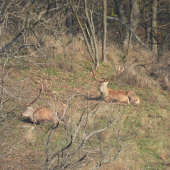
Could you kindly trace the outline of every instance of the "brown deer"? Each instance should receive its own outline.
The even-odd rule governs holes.
[[[60,121],[61,122],[67,121],[69,122],[70,120],[65,114],[63,119],[63,113],[61,111],[57,112],[57,116],[56,117],[51,109],[44,108],[40,108],[36,110],[32,107],[28,107],[21,115],[23,117],[25,117],[29,118],[32,123],[36,122],[35,123],[37,124],[50,122],[53,123]]]
[[[115,79],[118,75],[124,71],[124,66],[121,70],[119,66],[119,69],[118,69],[116,74],[112,75],[114,76],[109,79],[105,80],[104,81],[96,77],[95,74],[93,67],[92,70],[93,74],[95,78],[95,79],[103,83],[101,85],[100,87],[101,97],[105,102],[119,102],[125,105],[130,104],[140,104],[140,101],[137,95],[132,91],[116,90],[112,90],[107,87],[109,80],[111,80]]]
[[[33,123],[35,122],[37,124],[41,123],[45,123],[49,122],[54,123],[60,121],[58,122],[65,121],[63,122],[67,121],[70,122],[70,121],[69,117],[61,112],[62,111],[57,112],[57,113],[56,117],[51,109],[44,108],[40,108],[35,110],[31,105],[39,99],[43,90],[43,87],[41,83],[37,80],[37,81],[41,86],[39,95],[31,102],[28,104],[23,103],[23,104],[21,102],[21,105],[24,105],[28,108],[21,114],[21,117],[26,117]]]

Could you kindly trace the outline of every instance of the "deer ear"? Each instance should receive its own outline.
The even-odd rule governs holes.
[[[106,84],[107,85],[109,81],[107,81]]]

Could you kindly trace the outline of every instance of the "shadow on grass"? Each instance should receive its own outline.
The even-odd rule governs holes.
[[[101,96],[97,97],[90,97],[92,96],[88,97],[86,95],[86,100],[95,101],[104,101]],[[118,100],[117,99],[113,99],[106,102],[108,103],[112,103],[119,104]]]

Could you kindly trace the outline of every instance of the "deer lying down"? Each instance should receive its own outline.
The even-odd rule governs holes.
[[[38,109],[35,111],[36,110],[32,107],[28,107],[21,115],[22,117],[26,117],[29,118],[32,123],[36,122],[35,123],[37,124],[42,123],[52,122],[51,123],[59,122],[58,121],[51,109],[43,108]],[[63,113],[61,112],[57,112],[57,114],[59,121],[65,121],[67,119],[68,119],[66,115],[65,114],[65,119],[63,120],[61,120],[63,115]]]
[[[140,104],[140,101],[137,95],[132,91],[115,90],[112,90],[107,87],[108,82],[103,82],[100,87],[101,96],[102,98],[105,102],[109,102],[114,101],[119,102],[126,105],[127,104]]]
[[[93,69],[92,67],[92,71],[95,78],[96,79],[101,82],[102,82],[100,88],[101,95],[102,99],[106,102],[119,102],[125,105],[130,104],[140,104],[140,101],[137,95],[132,91],[116,90],[112,90],[107,87],[108,83],[109,80],[111,80],[115,79],[118,75],[124,71],[124,66],[121,70],[119,66],[119,70],[118,68],[116,75],[115,73],[110,79],[105,80],[104,80],[97,78]]]

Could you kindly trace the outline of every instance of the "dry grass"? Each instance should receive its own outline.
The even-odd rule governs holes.
[[[152,88],[155,83],[156,85],[156,82],[151,78],[149,74],[150,70],[153,66],[155,63],[155,61],[156,57],[151,53],[141,48],[138,48],[141,50],[131,49],[129,52],[127,56],[123,59],[125,63],[125,69],[124,73],[121,74],[119,79],[120,81],[120,83],[124,83],[127,84],[135,86],[133,87],[138,87],[142,88],[147,87]]]
[[[167,89],[167,91],[170,87],[170,82],[169,73],[170,69],[169,67],[169,63],[167,60],[167,64],[164,60],[157,61],[157,56],[156,56],[150,52],[145,50],[146,49],[139,48],[131,49],[127,55],[128,56],[126,56],[118,50],[114,50],[115,52],[113,53],[110,49],[110,53],[116,54],[110,61],[112,64],[112,66],[125,64],[125,70],[117,79],[117,83],[126,85],[124,84],[132,85],[133,87],[146,88],[154,88],[156,85],[159,89],[161,85],[164,90]],[[113,49],[115,48],[110,48]]]
[[[26,126],[22,126],[25,130],[25,134],[23,138],[24,139],[26,143],[34,143],[36,141],[36,137],[34,136],[36,136],[34,130],[35,129],[34,126],[24,125]]]
[[[99,168],[99,170],[113,170],[114,169],[119,170],[123,170],[127,167],[126,166],[123,160],[120,159],[120,160],[115,161],[109,164],[102,166],[104,167]]]
[[[114,85],[118,89],[133,89],[139,96],[142,104],[138,106],[130,106],[121,107],[122,116],[119,123],[122,128],[120,137],[123,137],[128,131],[129,135],[125,138],[123,142],[128,145],[125,152],[123,150],[117,160],[111,163],[105,165],[100,169],[116,169],[120,170],[126,168],[136,170],[145,169],[150,166],[156,169],[159,165],[162,170],[167,169],[162,164],[163,160],[168,166],[170,153],[169,136],[169,106],[163,107],[161,103],[169,103],[169,93],[161,90],[159,83],[164,83],[163,87],[168,87],[169,79],[167,74],[169,69],[167,56],[166,62],[155,63],[155,56],[148,52],[140,48],[140,50],[131,50],[127,56],[119,49],[113,45],[107,46],[107,52],[108,64],[102,64],[96,74],[100,76],[112,75],[112,71],[116,69],[120,65],[125,64],[125,72],[120,75]],[[44,36],[44,52],[48,57],[46,61],[46,66],[41,70],[26,63],[24,67],[20,67],[14,66],[5,83],[5,88],[18,97],[22,96],[21,103],[28,103],[34,100],[38,94],[40,87],[36,80],[38,80],[43,86],[43,91],[39,100],[35,103],[35,107],[45,107],[50,105],[55,109],[54,98],[55,94],[57,98],[57,110],[64,110],[68,98],[75,94],[81,94],[81,96],[76,96],[69,102],[69,106],[66,112],[72,118],[72,123],[67,125],[70,130],[70,134],[76,128],[80,120],[86,117],[88,112],[94,112],[101,107],[103,109],[90,117],[87,128],[87,134],[91,131],[102,127],[107,124],[107,121],[115,117],[119,110],[119,105],[111,105],[101,102],[97,108],[93,109],[99,101],[93,99],[88,101],[86,97],[88,92],[92,99],[99,96],[98,86],[98,82],[93,80],[90,68],[92,64],[88,55],[84,41],[77,38],[71,39],[63,35],[57,40],[57,47],[54,52],[55,40],[49,36]],[[18,147],[17,153],[25,152],[25,148],[31,152],[21,153],[25,159],[31,154],[38,159],[37,153],[41,154],[43,159],[45,158],[44,151],[44,147],[41,140],[35,130],[28,129],[24,130],[21,128],[16,130],[20,135],[16,136],[24,141]],[[112,141],[117,135],[116,125],[104,132],[98,134],[91,140],[94,145],[96,140],[100,140],[103,146],[112,145]],[[66,144],[61,140],[66,138],[64,129],[65,123],[60,128],[56,130],[52,139],[52,146],[58,146]],[[19,109],[13,112],[19,117],[23,107],[17,99],[14,105],[19,105]],[[47,124],[38,126],[41,133],[44,134],[49,127]],[[5,106],[4,110],[10,110],[14,104],[14,100],[11,103]],[[3,138],[4,143],[12,139],[14,134],[10,133],[11,137],[7,137]],[[17,160],[15,151],[9,154],[13,160]],[[101,59],[101,42],[98,42],[99,54]],[[92,169],[91,167],[96,164],[94,160],[86,169]],[[42,59],[41,58],[29,58],[33,61],[38,61]],[[18,120],[22,126],[30,124]],[[7,159],[3,159],[12,165],[15,163]],[[32,167],[37,167],[35,162]],[[36,41],[33,37],[31,41]],[[33,53],[32,48],[29,53]],[[43,166],[43,162],[38,162]],[[85,89],[88,85],[89,90]],[[11,126],[15,129],[16,125]],[[63,44],[61,46],[60,38]],[[165,76],[164,82],[162,76]],[[28,163],[32,160],[28,159]],[[65,54],[66,58],[63,57]]]

